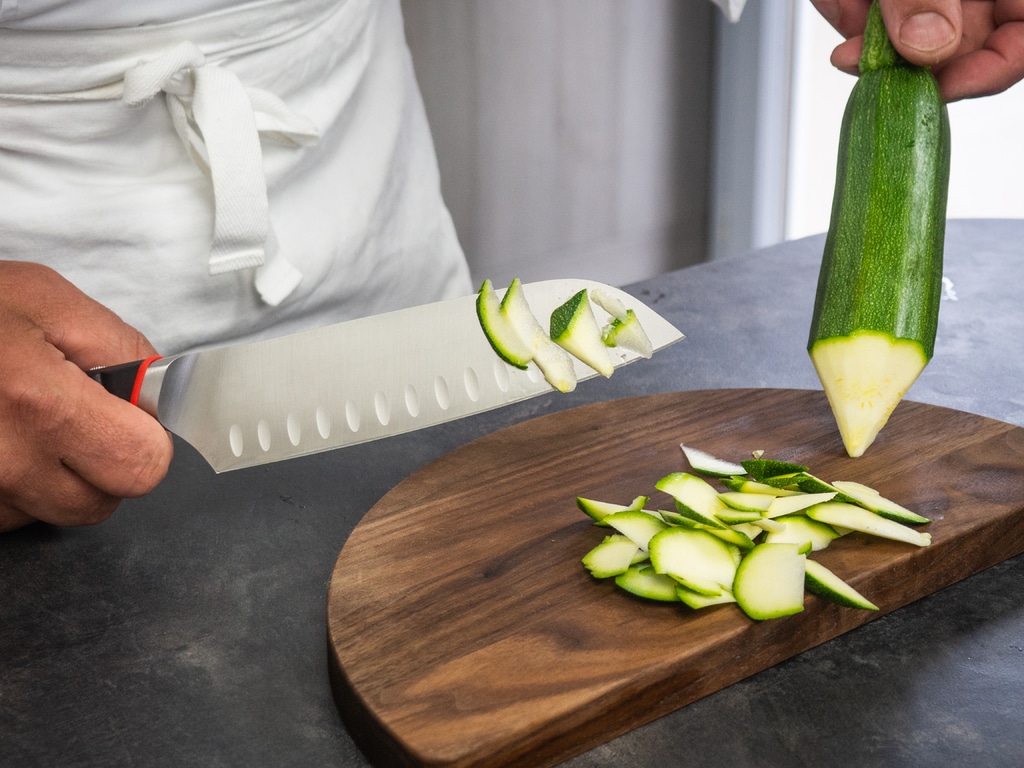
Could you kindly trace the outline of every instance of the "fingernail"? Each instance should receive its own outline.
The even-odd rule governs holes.
[[[907,46],[923,52],[931,52],[942,48],[953,42],[955,35],[955,30],[950,22],[942,15],[934,12],[923,12],[910,17],[900,26],[900,41]]]

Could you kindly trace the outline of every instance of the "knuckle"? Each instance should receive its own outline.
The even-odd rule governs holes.
[[[60,387],[51,385],[49,381],[36,381],[21,385],[13,391],[8,393],[8,402],[12,411],[14,428],[22,440],[30,440],[51,448],[59,444],[69,421],[74,415],[74,407],[68,392]]]
[[[21,444],[35,446],[35,453],[55,458],[61,454],[67,440],[69,422],[74,418],[74,411],[66,394],[45,387],[36,390],[22,392],[14,399],[14,430]]]

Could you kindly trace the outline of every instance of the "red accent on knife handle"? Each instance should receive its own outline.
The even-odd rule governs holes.
[[[91,370],[89,374],[113,394],[137,406],[143,380],[146,372],[150,365],[163,357],[157,354],[143,360]]]

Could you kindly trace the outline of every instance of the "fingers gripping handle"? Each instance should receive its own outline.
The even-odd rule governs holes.
[[[118,365],[94,369],[89,372],[92,377],[105,387],[107,391],[135,405],[140,406],[140,395],[144,378],[151,364],[163,358],[156,355],[145,359]]]

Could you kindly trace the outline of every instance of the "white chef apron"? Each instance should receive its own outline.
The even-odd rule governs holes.
[[[0,257],[46,263],[141,330],[163,354],[228,342],[262,337],[470,292],[468,270],[440,192],[436,159],[404,36],[398,0],[257,0],[188,18],[112,27],[90,16],[90,28],[58,21],[61,2],[49,0],[0,1]],[[132,9],[172,7],[175,0],[130,3]],[[25,14],[33,2],[54,7],[53,13]]]

